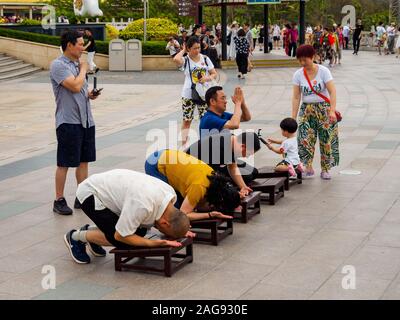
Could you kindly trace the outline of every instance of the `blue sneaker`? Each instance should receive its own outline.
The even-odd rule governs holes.
[[[76,263],[82,264],[86,264],[90,263],[90,258],[88,254],[87,255],[85,245],[84,243],[80,241],[76,241],[72,239],[72,234],[77,230],[73,229],[64,235],[64,241],[67,246],[68,249],[71,256]]]
[[[89,242],[87,242],[87,247],[92,254],[97,257],[102,257],[106,256],[107,253],[105,249],[104,249],[99,245]],[[89,227],[89,224],[87,224],[80,228],[81,231],[87,231]]]

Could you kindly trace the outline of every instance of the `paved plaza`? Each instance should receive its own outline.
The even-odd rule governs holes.
[[[400,299],[400,58],[380,56],[375,52],[360,52],[358,57],[345,50],[342,65],[332,69],[338,95],[338,107],[344,118],[339,127],[341,165],[332,171],[333,179],[325,182],[319,178],[319,157],[315,159],[316,177],[293,187],[274,206],[262,205],[261,214],[246,224],[234,224],[234,234],[216,246],[194,245],[194,261],[171,277],[133,272],[116,272],[112,255],[93,259],[89,265],[79,265],[73,262],[63,241],[63,235],[72,228],[77,228],[90,221],[80,209],[71,216],[61,216],[53,213],[56,142],[54,123],[55,102],[48,75],[45,71],[24,80],[14,80],[0,85],[0,299],[300,299]],[[142,171],[146,154],[154,143],[147,134],[152,128],[168,131],[170,125],[181,118],[180,95],[184,75],[178,71],[165,72],[122,73],[104,72],[99,77],[99,87],[104,87],[102,96],[92,104],[97,131],[97,161],[91,165],[90,174],[116,168],[124,168]],[[279,121],[290,115],[293,68],[253,70],[245,80],[237,80],[235,70],[220,70],[220,82],[230,96],[237,84],[241,83],[254,120],[240,125],[244,129],[262,129],[264,136],[280,137]],[[42,268],[49,265],[56,269],[56,289],[45,290],[42,286]],[[273,165],[281,159],[264,147],[255,157],[256,166]],[[67,177],[66,200],[72,205],[76,186],[72,169]],[[341,286],[347,270],[355,271],[355,288],[345,289]],[[347,169],[362,171],[359,175],[340,174]]]

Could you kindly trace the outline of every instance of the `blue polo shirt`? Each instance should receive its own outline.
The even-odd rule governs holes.
[[[208,110],[201,119],[199,128],[200,132],[200,138],[202,138],[208,135],[211,130],[213,130],[219,132],[223,130],[223,128],[227,121],[228,121],[232,118],[233,114],[228,112],[222,112],[224,113],[220,116],[212,111]]]

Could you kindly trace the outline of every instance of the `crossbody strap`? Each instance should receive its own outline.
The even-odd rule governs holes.
[[[188,65],[189,71],[189,75],[192,85],[194,85],[193,78],[192,79],[192,74],[190,66],[190,62],[189,59],[190,59],[187,55],[185,58]]]
[[[309,78],[305,69],[306,68],[303,68],[303,72],[306,79],[310,88],[312,91],[314,93],[324,100],[326,102],[330,104],[330,99],[322,94],[317,92],[316,91],[313,87]]]

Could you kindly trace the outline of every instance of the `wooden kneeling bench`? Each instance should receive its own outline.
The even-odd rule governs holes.
[[[217,246],[219,242],[225,238],[233,233],[233,221],[228,219],[224,220],[220,219],[206,219],[200,220],[191,221],[191,225],[192,227],[191,231],[196,233],[196,237],[192,240],[196,243],[209,244]]]
[[[271,178],[282,177],[286,178],[285,183],[285,190],[289,190],[290,185],[295,184],[302,184],[302,173],[296,170],[297,175],[297,179],[289,179],[290,177],[289,172],[285,171],[281,172],[277,171],[275,171],[275,167],[271,166],[265,166],[258,169],[258,173],[257,178]]]
[[[193,261],[193,242],[192,238],[183,238],[179,240],[176,240],[183,244],[181,247],[157,247],[153,248],[147,247],[138,247],[126,250],[114,248],[109,252],[115,255],[115,271],[122,271],[122,269],[127,269],[151,272],[162,274],[169,277],[185,265]],[[186,254],[177,253],[186,248]]]
[[[234,220],[239,222],[246,223],[254,216],[257,214],[260,214],[261,210],[260,209],[260,202],[261,192],[256,191],[251,193],[247,196],[245,198],[241,199],[241,204],[240,202],[241,209],[240,211],[236,211],[229,213],[225,213],[234,216]]]
[[[284,185],[287,178],[281,177],[276,178],[260,179],[256,179],[248,186],[255,191],[261,191],[261,200],[269,202],[269,204],[273,205],[282,197],[284,197]]]

